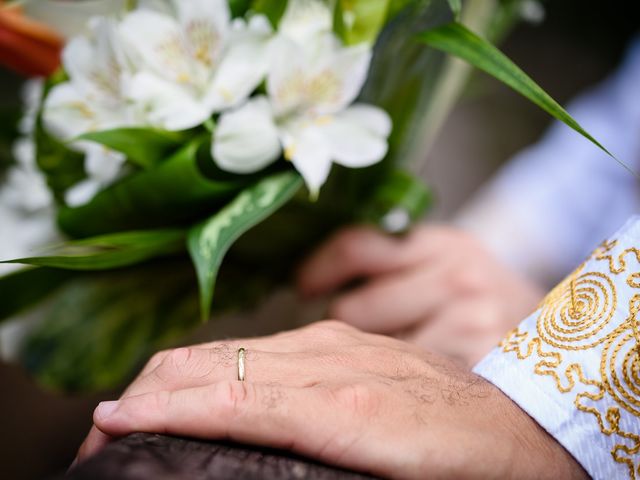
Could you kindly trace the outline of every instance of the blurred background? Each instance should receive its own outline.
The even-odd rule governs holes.
[[[437,203],[429,218],[434,221],[446,221],[499,166],[522,148],[536,141],[549,123],[547,115],[526,101],[487,77],[476,73],[472,83],[444,127],[425,164],[424,177],[437,193]],[[545,3],[545,20],[541,23],[520,23],[502,45],[503,50],[553,96],[563,104],[578,93],[601,80],[617,65],[628,42],[637,31],[640,22],[630,11],[631,2],[621,0],[604,2],[586,2],[582,0],[565,0]],[[91,413],[98,401],[115,397],[118,392],[106,392],[91,396],[69,397],[40,389],[19,367],[0,363],[0,477],[10,479],[44,478],[62,471],[72,461],[75,451],[91,424]],[[318,319],[322,316],[323,305],[302,305],[293,292],[284,291],[278,293],[254,312],[222,318],[202,328],[189,340],[223,338],[244,335],[259,335]],[[0,105],[2,109],[18,105],[21,79],[7,71],[0,71]],[[7,235],[0,224],[0,235]]]

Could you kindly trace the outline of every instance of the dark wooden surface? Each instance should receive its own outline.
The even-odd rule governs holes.
[[[287,453],[272,450],[234,445],[225,443],[188,440],[159,435],[135,434],[111,444],[98,455],[77,467],[64,478],[74,480],[105,480],[109,479],[128,480],[300,480],[364,480],[372,477],[325,466]]]

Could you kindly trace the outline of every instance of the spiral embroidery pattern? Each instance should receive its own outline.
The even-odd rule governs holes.
[[[536,375],[552,378],[556,390],[563,395],[575,394],[573,403],[578,410],[591,416],[600,432],[613,441],[609,442],[612,461],[625,465],[631,479],[640,479],[640,249],[630,248],[622,251],[617,241],[613,240],[602,244],[594,253],[590,261],[580,266],[577,271],[560,284],[548,295],[532,318],[529,328],[520,328],[511,332],[500,345],[502,353],[513,354],[520,360],[533,359],[535,363],[533,370]],[[615,285],[624,285],[629,287],[618,292]]]
[[[578,276],[575,274],[563,283],[563,288],[558,292],[543,306],[538,323],[538,334],[543,341],[558,348],[573,350],[580,350],[593,347],[603,342],[607,338],[604,329],[611,320],[616,308],[616,291],[612,280],[604,274],[593,272]]]

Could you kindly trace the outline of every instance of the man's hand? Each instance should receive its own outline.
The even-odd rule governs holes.
[[[331,304],[329,316],[370,332],[391,334],[427,349],[454,357],[469,365],[475,364],[510,330],[535,309],[544,294],[540,289],[503,266],[471,236],[455,229],[443,227],[420,227],[406,237],[391,237],[371,228],[357,227],[341,231],[321,247],[300,269],[298,285],[303,296],[314,296],[334,293],[358,280],[364,280],[364,284],[338,295]]]
[[[164,352],[155,356],[119,402],[102,403],[95,411],[94,420],[97,429],[91,434],[81,452],[81,459],[93,453],[106,436],[122,436],[134,432],[162,433],[208,439],[224,439],[290,450],[327,463],[386,477],[411,479],[438,478],[476,479],[495,478],[585,478],[585,474],[573,458],[529,417],[492,385],[439,357],[392,338],[363,333],[343,323],[325,322],[299,330],[261,339],[253,339],[225,344],[217,343]],[[235,381],[237,373],[237,350],[240,346],[247,349],[245,382]]]

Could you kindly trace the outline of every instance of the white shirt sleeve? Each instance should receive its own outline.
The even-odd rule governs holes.
[[[588,260],[549,294],[537,311],[507,336],[501,344],[475,367],[474,371],[501,389],[569,451],[594,479],[638,478],[640,470],[640,324],[640,217],[634,217],[612,238],[601,245]]]
[[[464,208],[456,220],[457,224],[483,240],[497,256],[518,271],[547,285],[553,285],[573,269],[592,247],[613,231],[640,208],[640,192],[637,179],[591,143],[563,124],[556,123],[540,142],[519,154]],[[636,39],[619,70],[602,84],[573,102],[569,110],[576,119],[622,161],[637,171],[640,167],[640,39]]]

